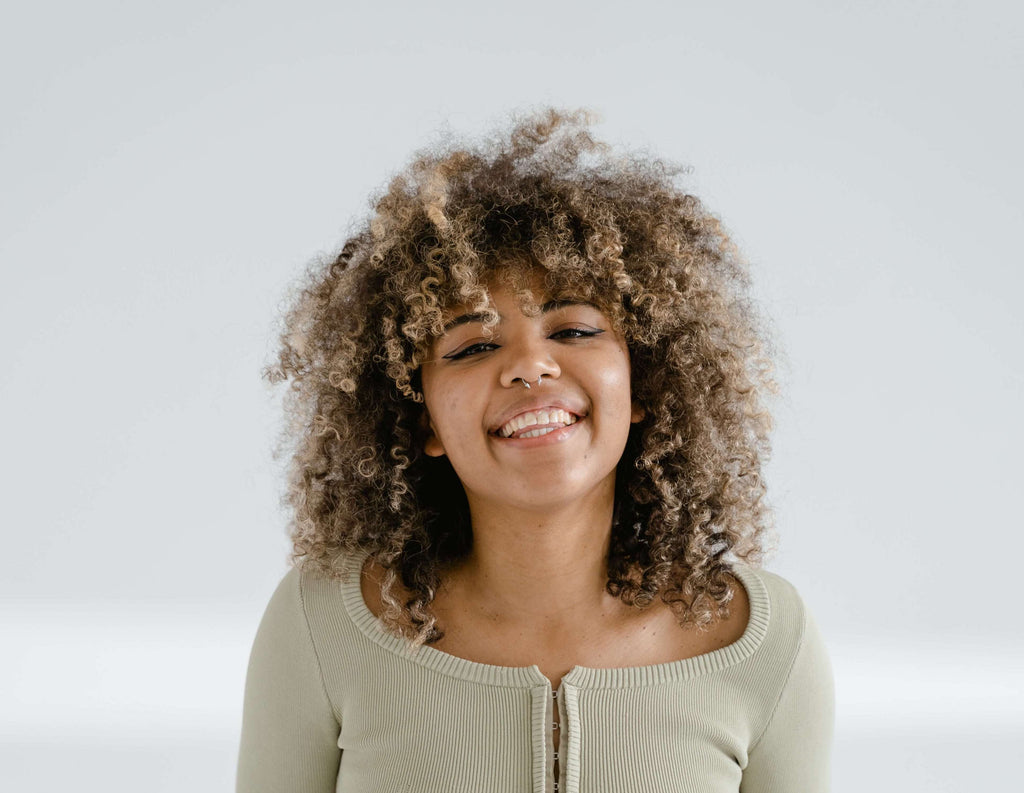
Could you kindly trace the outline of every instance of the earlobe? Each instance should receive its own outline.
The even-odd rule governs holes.
[[[427,437],[424,443],[424,451],[427,456],[436,457],[441,457],[445,455],[445,450],[439,438],[431,432]]]
[[[435,457],[440,457],[445,455],[445,450],[443,444],[436,434],[428,412],[425,406],[420,419],[420,427],[422,431],[424,453],[428,456]]]
[[[646,415],[646,411],[642,405],[638,401],[633,401],[631,412],[631,423],[636,423],[642,420]]]

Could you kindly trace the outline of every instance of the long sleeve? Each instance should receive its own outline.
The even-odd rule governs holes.
[[[340,725],[325,689],[319,663],[304,611],[299,569],[291,569],[283,579],[272,596],[257,632],[250,657],[246,681],[236,788],[237,793],[333,793],[336,788],[341,752],[338,743]]]
[[[805,612],[802,638],[787,680],[767,726],[750,751],[748,764],[742,775],[741,793],[824,793],[830,789],[830,758],[834,720],[834,694],[832,670],[821,636],[812,618]]]

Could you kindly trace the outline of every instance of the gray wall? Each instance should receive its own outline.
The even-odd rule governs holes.
[[[694,166],[691,185],[737,235],[785,352],[770,489],[781,543],[770,567],[793,579],[814,611],[833,652],[839,705],[835,790],[963,790],[1002,786],[1008,778],[992,760],[1024,739],[1020,620],[1012,571],[1024,546],[1014,495],[1021,476],[1024,351],[1021,313],[1022,11],[1010,2],[559,3],[385,3],[372,10],[349,3],[70,3],[65,0],[9,10],[0,35],[4,118],[0,131],[0,327],[6,348],[0,372],[3,520],[0,590],[0,769],[4,788],[108,790],[216,790],[231,787],[248,646],[268,595],[286,568],[280,471],[270,457],[279,407],[258,376],[274,345],[273,321],[286,286],[312,256],[335,249],[369,193],[446,123],[463,133],[485,130],[510,109],[543,103],[592,107],[604,115],[599,134]]]

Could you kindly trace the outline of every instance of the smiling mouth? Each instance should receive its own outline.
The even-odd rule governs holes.
[[[518,415],[494,432],[498,437],[514,439],[538,437],[576,423],[581,418],[558,407],[546,410],[532,411]]]

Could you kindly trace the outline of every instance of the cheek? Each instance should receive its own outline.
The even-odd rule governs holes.
[[[613,365],[602,368],[601,388],[606,400],[615,407],[616,411],[630,413],[632,409],[631,376],[628,353],[623,350],[617,356]]]
[[[458,433],[460,422],[460,417],[465,418],[467,409],[465,402],[466,395],[462,389],[447,387],[440,383],[429,389],[425,388],[425,401],[434,432],[440,436],[450,438]]]

